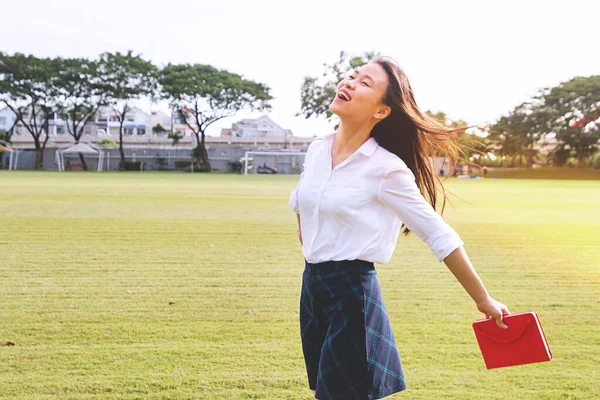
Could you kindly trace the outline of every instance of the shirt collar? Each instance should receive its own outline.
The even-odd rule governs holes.
[[[369,157],[373,154],[379,145],[374,137],[370,137],[367,141],[364,142],[358,150],[360,152],[366,156]],[[327,140],[334,142],[333,141],[333,140],[337,132],[333,132],[333,133],[328,134],[322,139]]]

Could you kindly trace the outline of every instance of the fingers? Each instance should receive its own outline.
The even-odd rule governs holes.
[[[503,329],[507,329],[509,327],[503,322],[502,315],[500,315],[495,318],[497,326],[498,326]]]
[[[504,323],[503,318],[504,315],[509,315],[508,310],[505,308],[501,308],[493,311],[496,311],[492,313],[485,313],[486,320],[487,319],[494,319],[496,322],[497,326],[503,329],[507,329],[509,327]]]
[[[493,317],[496,321],[496,323],[499,327],[503,329],[507,329],[509,327],[504,323],[503,319],[503,316],[506,315],[510,314],[508,311],[507,307],[504,305],[499,303],[499,309],[495,316]]]

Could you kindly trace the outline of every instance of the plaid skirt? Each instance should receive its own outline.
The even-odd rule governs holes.
[[[406,389],[403,371],[388,315],[384,305],[376,272],[372,262],[356,260],[332,261],[314,264],[305,261],[300,302],[300,320],[302,345],[310,389],[316,390],[316,398],[320,400],[378,399]]]

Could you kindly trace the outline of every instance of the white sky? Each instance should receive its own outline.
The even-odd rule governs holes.
[[[535,1],[399,1],[305,0],[299,1],[207,0],[153,1],[104,0],[99,2],[76,0],[51,1],[47,0],[0,0],[0,51],[31,53],[37,56],[75,56],[92,58],[105,51],[126,51],[130,49],[159,65],[169,63],[203,63],[226,69],[270,86],[274,97],[271,119],[300,136],[321,136],[331,131],[332,125],[320,120],[295,117],[300,108],[300,86],[305,75],[317,75],[323,71],[322,65],[336,60],[341,50],[357,53],[372,50],[393,57],[402,65],[410,80],[421,108],[444,112],[454,119],[464,119],[471,125],[493,121],[535,93],[541,87],[554,85],[578,75],[587,76],[600,73],[597,21],[600,14],[600,2],[572,0],[567,2]],[[209,128],[209,135],[219,135],[220,129],[243,117],[255,117],[261,114],[244,112],[235,117],[220,121]]]

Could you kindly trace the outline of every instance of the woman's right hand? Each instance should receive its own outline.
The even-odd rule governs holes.
[[[503,316],[510,315],[510,313],[507,306],[488,296],[487,298],[480,302],[476,303],[479,311],[485,314],[486,318],[491,318],[496,320],[496,324],[501,328],[506,329],[508,328],[503,321]]]

